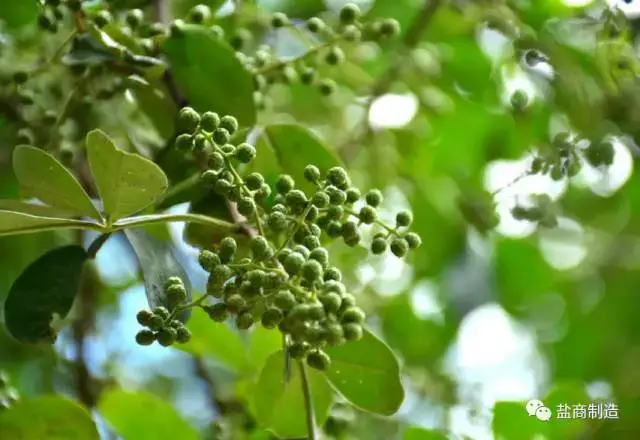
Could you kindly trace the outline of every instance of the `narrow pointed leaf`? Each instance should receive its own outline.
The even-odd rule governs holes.
[[[254,126],[256,119],[256,109],[253,96],[253,82],[251,74],[241,63],[230,46],[224,41],[217,38],[214,32],[201,25],[185,25],[180,35],[170,37],[164,44],[163,49],[174,77],[182,93],[190,104],[198,111],[213,111],[223,115],[231,115],[237,118],[241,126]],[[210,87],[217,83],[220,87]]]
[[[191,302],[192,288],[187,274],[173,253],[170,243],[162,241],[139,228],[134,228],[123,231],[131,244],[140,264],[143,274],[147,299],[150,308],[163,306],[172,311],[178,304],[176,300],[168,297],[164,291],[164,284],[169,277],[179,276],[184,282],[187,293],[186,302]],[[188,320],[191,314],[191,309],[187,309],[177,316],[183,323]]]
[[[12,286],[5,303],[5,324],[10,334],[17,340],[30,343],[46,342],[55,343],[56,334],[51,325],[54,314],[62,318],[66,316],[71,308],[79,287],[83,267],[89,256],[81,246],[70,245],[54,249],[43,255],[25,269]]]
[[[354,405],[366,411],[382,415],[392,415],[398,410],[404,399],[404,391],[400,378],[400,371],[398,361],[396,357],[388,346],[369,331],[365,329],[363,338],[359,341],[349,342],[337,347],[332,347],[325,350],[331,358],[331,365],[326,374],[328,379],[335,389]]]
[[[24,192],[53,207],[73,212],[78,215],[90,217],[96,219],[101,219],[101,215],[85,191],[73,175],[55,158],[45,151],[35,147],[25,145],[21,145],[16,147],[13,153],[13,168],[17,179]]]
[[[291,378],[286,384],[284,380],[284,359],[283,352],[279,351],[269,357],[262,371],[256,388],[254,392],[255,414],[258,424],[262,427],[273,432],[281,438],[306,438],[307,432],[305,407],[300,372],[298,363],[293,363]],[[315,370],[308,368],[308,375],[316,423],[320,427],[327,418],[333,398],[333,393],[324,376]]]
[[[89,163],[104,207],[104,211],[111,221],[133,214],[147,207],[166,191],[168,184],[168,179],[162,170],[154,163],[136,154],[128,153],[117,148],[108,136],[100,130],[93,130],[87,134],[86,144]]]
[[[96,426],[89,413],[82,407],[68,398],[58,395],[45,395],[20,401],[8,410],[0,411],[0,439],[24,440],[100,440]]]
[[[0,210],[0,236],[40,232],[57,229],[89,229],[96,230],[100,229],[100,225],[97,223],[85,221],[61,218],[44,217],[18,212]]]
[[[190,424],[180,416],[178,412],[166,401],[152,394],[142,391],[133,392],[120,389],[111,389],[103,394],[98,405],[98,409],[100,413],[114,430],[125,440],[150,440],[165,439],[198,440],[198,434]]]

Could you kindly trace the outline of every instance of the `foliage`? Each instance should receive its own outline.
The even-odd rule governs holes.
[[[472,435],[446,415],[462,409],[486,418],[480,423],[498,439],[548,438],[566,439],[627,438],[638,430],[638,328],[630,291],[638,280],[636,215],[640,201],[632,165],[638,142],[637,24],[626,1],[617,6],[596,0],[575,7],[558,0],[299,2],[155,0],[3,0],[0,11],[0,294],[4,302],[0,343],[0,417],[0,437],[18,439],[163,438],[252,439],[294,438],[441,439]],[[449,354],[462,351],[471,324],[490,302],[499,307],[500,319],[486,320],[483,328],[518,327],[536,341],[536,363],[546,365],[547,378],[531,365],[536,391],[495,396],[484,407]],[[557,414],[564,405],[589,405],[596,381],[611,388],[606,401],[620,407],[622,419],[588,417],[544,422],[527,414],[525,400],[537,397]],[[477,343],[490,355],[510,347],[476,330]],[[136,294],[145,291],[146,308],[124,311],[130,286]],[[118,341],[102,362],[87,349],[113,340]],[[164,361],[153,372],[153,352],[182,363],[179,369]],[[517,170],[511,178],[492,183],[499,166]],[[573,246],[573,254],[558,252],[558,240]],[[422,313],[425,296],[431,297],[431,315]],[[390,109],[401,92],[408,104]],[[143,358],[144,367],[126,362],[130,356]],[[137,324],[115,332],[121,320]],[[114,265],[120,281],[105,275]]]

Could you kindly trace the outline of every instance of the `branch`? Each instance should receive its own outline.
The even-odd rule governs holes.
[[[314,410],[311,395],[310,383],[309,383],[306,366],[303,361],[298,361],[298,365],[300,370],[302,390],[303,392],[305,407],[307,425],[308,435],[308,440],[316,440],[316,431]]]

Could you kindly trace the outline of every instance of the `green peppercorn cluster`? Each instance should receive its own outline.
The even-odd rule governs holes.
[[[463,193],[458,199],[458,209],[466,221],[482,234],[484,234],[493,229],[499,224],[500,218],[496,211],[496,205],[491,194],[485,192],[473,191],[469,191]]]
[[[59,28],[59,24],[65,17],[64,7],[73,13],[79,12],[82,8],[82,0],[45,0],[37,19],[38,25],[40,29],[53,33],[57,32]]]
[[[342,64],[345,60],[345,54],[339,43],[351,43],[366,40],[379,40],[396,36],[399,32],[399,23],[393,19],[386,19],[370,22],[365,24],[361,22],[361,11],[355,3],[347,3],[338,13],[337,21],[335,25],[330,24],[318,17],[312,17],[305,22],[305,30],[316,36],[321,42],[306,53],[289,61],[278,60],[269,47],[260,46],[253,56],[249,57],[242,56],[241,59],[254,74],[255,99],[259,106],[264,103],[264,94],[273,83],[291,84],[295,82],[316,87],[322,95],[328,96],[334,93],[337,88],[336,82],[332,79],[324,77],[320,74],[320,65],[333,66]],[[276,29],[294,26],[292,22],[284,13],[276,12],[271,16],[271,26]]]
[[[511,213],[514,218],[520,220],[524,220],[537,223],[540,227],[551,228],[558,226],[558,212],[552,200],[548,194],[533,194],[531,197],[533,204],[530,206],[517,205],[511,209]]]
[[[13,387],[11,385],[8,374],[4,371],[0,371],[0,411],[8,409],[12,406],[18,401],[20,397],[18,391]]]
[[[150,345],[156,341],[161,345],[166,347],[178,343],[187,343],[191,338],[191,333],[180,320],[174,318],[177,310],[171,311],[164,307],[160,306],[150,310],[141,310],[136,316],[138,323],[146,328],[138,332],[135,338],[137,343],[141,345]],[[179,277],[170,277],[165,283],[164,288],[164,292],[167,297],[178,302],[182,302],[188,296],[183,282]]]

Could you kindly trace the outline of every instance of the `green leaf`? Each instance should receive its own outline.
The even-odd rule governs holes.
[[[108,136],[100,130],[93,130],[87,134],[86,144],[89,163],[100,195],[104,205],[104,211],[111,221],[136,213],[153,203],[157,198],[165,192],[168,186],[168,181],[163,171],[155,164],[139,155],[125,152],[117,148]]]
[[[585,419],[574,418],[572,412],[575,405],[583,405],[586,411],[592,401],[589,397],[586,391],[583,383],[574,381],[563,381],[555,384],[554,385],[543,400],[544,404],[552,410],[552,419],[549,424],[549,438],[553,440],[558,440],[579,437],[580,433],[588,426],[589,420]],[[565,419],[558,419],[559,413],[559,405],[566,405],[569,417]]]
[[[145,287],[148,304],[151,308],[163,306],[171,311],[178,305],[177,301],[166,296],[164,292],[164,284],[169,277],[177,276],[183,280],[187,293],[186,303],[191,301],[192,295],[192,288],[188,275],[175,256],[169,243],[160,240],[139,228],[131,228],[124,231],[137,257],[143,273]],[[183,322],[187,322],[191,314],[191,309],[186,309],[177,316]]]
[[[439,431],[413,426],[406,429],[404,433],[403,440],[448,440],[448,437],[443,433]]]
[[[283,352],[279,351],[269,357],[262,371],[256,388],[254,392],[255,414],[257,422],[261,427],[274,432],[277,436],[287,438],[306,437],[307,433],[305,406],[300,372],[297,363],[293,364],[292,373],[289,381],[285,385],[284,376],[284,359]],[[315,370],[309,369],[308,375],[316,423],[321,426],[327,418],[332,401],[333,393],[324,376]]]
[[[526,409],[526,402],[515,402],[501,401],[495,403],[493,411],[492,429],[496,439],[511,440],[533,440],[538,436],[542,436],[546,435],[549,425],[555,421],[551,420],[545,423],[534,416],[530,416]]]
[[[35,2],[19,0],[4,0],[0,2],[0,21],[4,22],[7,28],[18,28],[35,22],[39,11],[38,4]]]
[[[11,288],[5,303],[5,324],[10,334],[19,341],[33,343],[46,341],[51,343],[55,342],[56,334],[51,327],[51,322],[55,314],[62,318],[66,316],[70,310],[78,290],[83,267],[88,257],[87,253],[82,247],[75,245],[69,245],[52,250],[43,255],[27,267],[13,284]]]
[[[90,65],[99,64],[104,62],[117,60],[118,58],[101,46],[100,42],[92,36],[88,34],[80,34],[73,39],[69,50],[62,59],[63,64],[68,65]]]
[[[0,210],[5,211],[10,211],[43,217],[56,218],[71,218],[76,216],[75,213],[62,209],[52,207],[45,205],[32,203],[16,200],[0,200]]]
[[[257,143],[257,156],[253,167],[263,173],[267,182],[273,186],[278,174],[285,173],[291,175],[300,188],[307,191],[311,191],[316,187],[304,179],[304,168],[311,163],[316,166],[324,173],[330,168],[336,166],[343,166],[336,153],[317,136],[302,126],[291,124],[280,124],[265,127]]]
[[[31,146],[21,145],[16,147],[13,153],[13,168],[17,179],[21,187],[28,195],[56,208],[60,208],[80,215],[98,219],[102,217],[90,198],[76,179],[57,159],[43,150]]]
[[[192,338],[188,343],[175,345],[175,347],[190,353],[197,355],[210,357],[236,372],[244,372],[247,368],[248,362],[245,344],[238,333],[225,324],[216,322],[210,319],[202,309],[195,308],[187,327],[192,333]]]
[[[0,438],[15,440],[99,440],[100,436],[89,412],[68,398],[58,395],[45,395],[19,401],[15,406],[0,412]]]
[[[6,211],[0,210],[0,236],[40,232],[57,229],[86,229],[97,230],[101,227],[98,223],[70,219],[62,218],[42,217],[18,212]]]
[[[331,366],[326,375],[332,386],[354,405],[364,410],[383,415],[392,415],[399,409],[404,399],[404,391],[400,378],[398,360],[389,347],[365,328],[363,339],[340,346],[325,349],[331,358]]]
[[[267,329],[261,326],[256,326],[249,336],[249,354],[250,362],[254,370],[259,371],[263,368],[268,358],[282,348],[282,335],[278,332]]]
[[[175,79],[181,91],[191,105],[200,112],[213,111],[223,115],[231,115],[237,118],[241,126],[253,126],[256,121],[256,110],[253,97],[253,81],[250,72],[242,65],[229,45],[217,39],[214,33],[205,27],[196,25],[185,25],[179,36],[170,37],[164,44],[163,49]]]
[[[120,436],[125,440],[150,440],[165,439],[198,440],[198,435],[194,428],[185,420],[179,414],[168,402],[152,394],[142,391],[127,391],[120,389],[110,389],[102,395],[98,407],[100,413]]]
[[[165,88],[158,85],[153,85],[143,80],[133,79],[130,77],[125,81],[139,105],[141,110],[148,116],[151,122],[162,138],[171,138],[174,133],[177,108]]]

